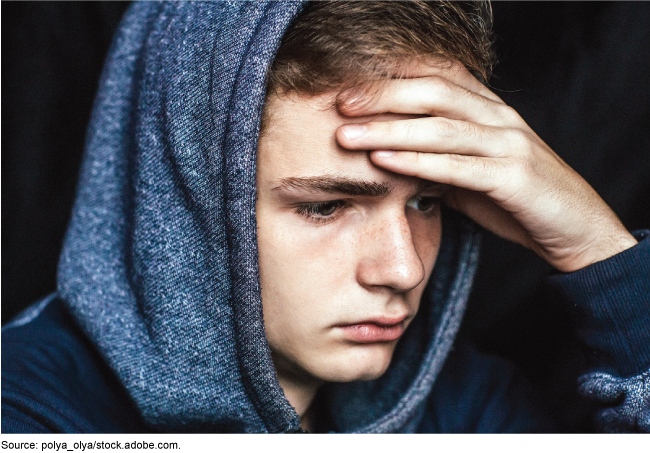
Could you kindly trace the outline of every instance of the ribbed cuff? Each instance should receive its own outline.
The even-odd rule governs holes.
[[[632,232],[639,244],[608,259],[571,273],[548,276],[548,283],[571,307],[571,315],[574,320],[577,334],[590,351],[589,359],[593,365],[609,368],[615,368],[623,376],[635,375],[650,369],[650,229]]]

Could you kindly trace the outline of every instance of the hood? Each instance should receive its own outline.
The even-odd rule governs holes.
[[[302,8],[301,2],[136,2],[129,8],[116,35],[103,73],[89,128],[75,205],[59,264],[58,293],[130,395],[147,424],[154,430],[184,432],[299,432],[300,418],[285,398],[276,376],[264,330],[258,268],[255,213],[257,140],[265,90],[265,75],[286,29]],[[377,381],[331,385],[326,390],[337,430],[363,432],[411,432],[459,327],[478,257],[478,228],[460,216],[444,212],[442,247],[420,311],[399,344],[389,370]]]

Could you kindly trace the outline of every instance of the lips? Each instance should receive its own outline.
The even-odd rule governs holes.
[[[399,318],[388,318],[384,317],[361,321],[357,323],[340,325],[334,326],[340,330],[345,338],[356,343],[371,343],[395,341],[401,337],[405,330],[405,323],[406,315]]]

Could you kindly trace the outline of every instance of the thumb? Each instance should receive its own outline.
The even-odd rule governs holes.
[[[447,206],[464,214],[486,229],[500,237],[528,248],[533,248],[533,242],[525,229],[514,219],[510,213],[501,208],[491,201],[487,195],[477,192],[459,188],[453,187],[443,195],[443,201]]]

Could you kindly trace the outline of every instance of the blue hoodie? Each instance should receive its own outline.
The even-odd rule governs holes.
[[[256,153],[266,74],[286,29],[302,8],[301,2],[268,2],[170,3],[146,2],[132,4],[115,38],[102,77],[90,125],[76,201],[60,261],[57,293],[29,309],[2,331],[2,432],[62,431],[73,432],[157,431],[162,432],[300,432],[300,421],[278,383],[264,331],[257,256],[255,207],[256,193]],[[491,431],[547,431],[555,428],[531,389],[513,367],[460,346],[450,355],[471,287],[478,258],[479,228],[462,216],[445,211],[441,249],[419,313],[399,343],[388,371],[376,381],[326,385],[318,397],[321,431],[352,432]],[[633,324],[623,341],[618,328],[604,327],[590,307],[585,326],[585,343],[610,334],[614,341],[589,345],[605,352],[600,374],[585,375],[582,385],[586,393],[617,399],[625,393],[627,409],[603,427],[648,425],[648,384],[637,381],[650,364],[648,305],[648,240],[609,261],[614,268],[637,262],[637,274],[615,277],[616,284],[605,282],[616,302],[621,291],[634,294],[625,315]],[[570,301],[580,297],[587,277],[581,275],[555,277],[555,285]],[[611,304],[588,287],[584,306]]]

